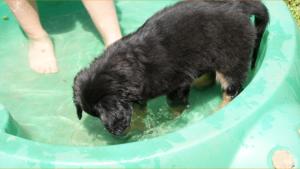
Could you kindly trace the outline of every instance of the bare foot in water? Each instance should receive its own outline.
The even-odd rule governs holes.
[[[48,36],[46,36],[41,38],[31,39],[29,41],[29,55],[28,53],[29,59],[29,64],[31,69],[38,73],[45,74],[54,73],[58,72],[58,68],[54,51],[53,43],[52,42]]]

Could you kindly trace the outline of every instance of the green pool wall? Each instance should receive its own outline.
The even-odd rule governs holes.
[[[299,31],[286,6],[283,1],[265,1],[271,15],[271,20],[261,48],[261,55],[263,59],[259,59],[259,66],[255,71],[255,76],[241,94],[231,103],[223,109],[207,117],[176,131],[150,139],[137,142],[116,145],[88,147],[84,146],[70,146],[54,145],[37,142],[18,137],[8,133],[17,133],[18,129],[14,128],[13,120],[4,106],[0,106],[0,167],[5,168],[11,167],[16,168],[22,167],[33,168],[62,168],[69,167],[74,168],[78,167],[117,168],[234,168],[272,168],[271,158],[274,151],[281,149],[288,150],[294,157],[296,168],[299,168],[300,158],[300,71],[299,67],[300,63],[300,39]],[[0,0],[0,15],[9,15],[9,21],[0,21],[0,42],[3,35],[2,31],[16,25],[11,14]],[[135,10],[129,1],[118,2],[119,9]],[[147,1],[139,1],[141,6],[154,5],[160,4]],[[132,31],[137,27],[133,26],[132,28],[128,28],[126,33]],[[3,57],[0,50],[0,57]]]

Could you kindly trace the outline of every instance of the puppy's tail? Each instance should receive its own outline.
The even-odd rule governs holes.
[[[268,10],[264,4],[259,0],[240,0],[240,7],[243,11],[245,13],[250,16],[253,15],[255,16],[255,26],[257,31],[256,35],[257,33],[256,43],[253,52],[253,57],[251,66],[252,70],[255,66],[261,41],[262,38],[266,28],[269,21],[269,15]]]

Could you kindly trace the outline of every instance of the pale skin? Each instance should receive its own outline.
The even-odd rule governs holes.
[[[26,34],[27,35],[29,44],[28,49],[28,55],[29,65],[31,69],[38,73],[44,74],[55,73],[59,71],[55,55],[54,47],[52,42],[48,34],[44,29],[41,24],[36,5],[35,0],[5,0],[8,5],[16,17],[20,25]],[[82,0],[83,3],[91,17],[97,29],[101,35],[104,41],[106,47],[118,40],[122,37],[117,17],[113,0]]]

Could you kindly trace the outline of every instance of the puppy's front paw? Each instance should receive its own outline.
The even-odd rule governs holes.
[[[217,111],[218,111],[223,108],[232,101],[233,97],[228,95],[225,93],[224,92],[223,97],[221,104],[218,106]]]
[[[176,118],[181,115],[184,110],[185,110],[187,106],[183,105],[179,105],[175,106],[171,106],[170,108],[170,111],[172,115],[173,118]]]

